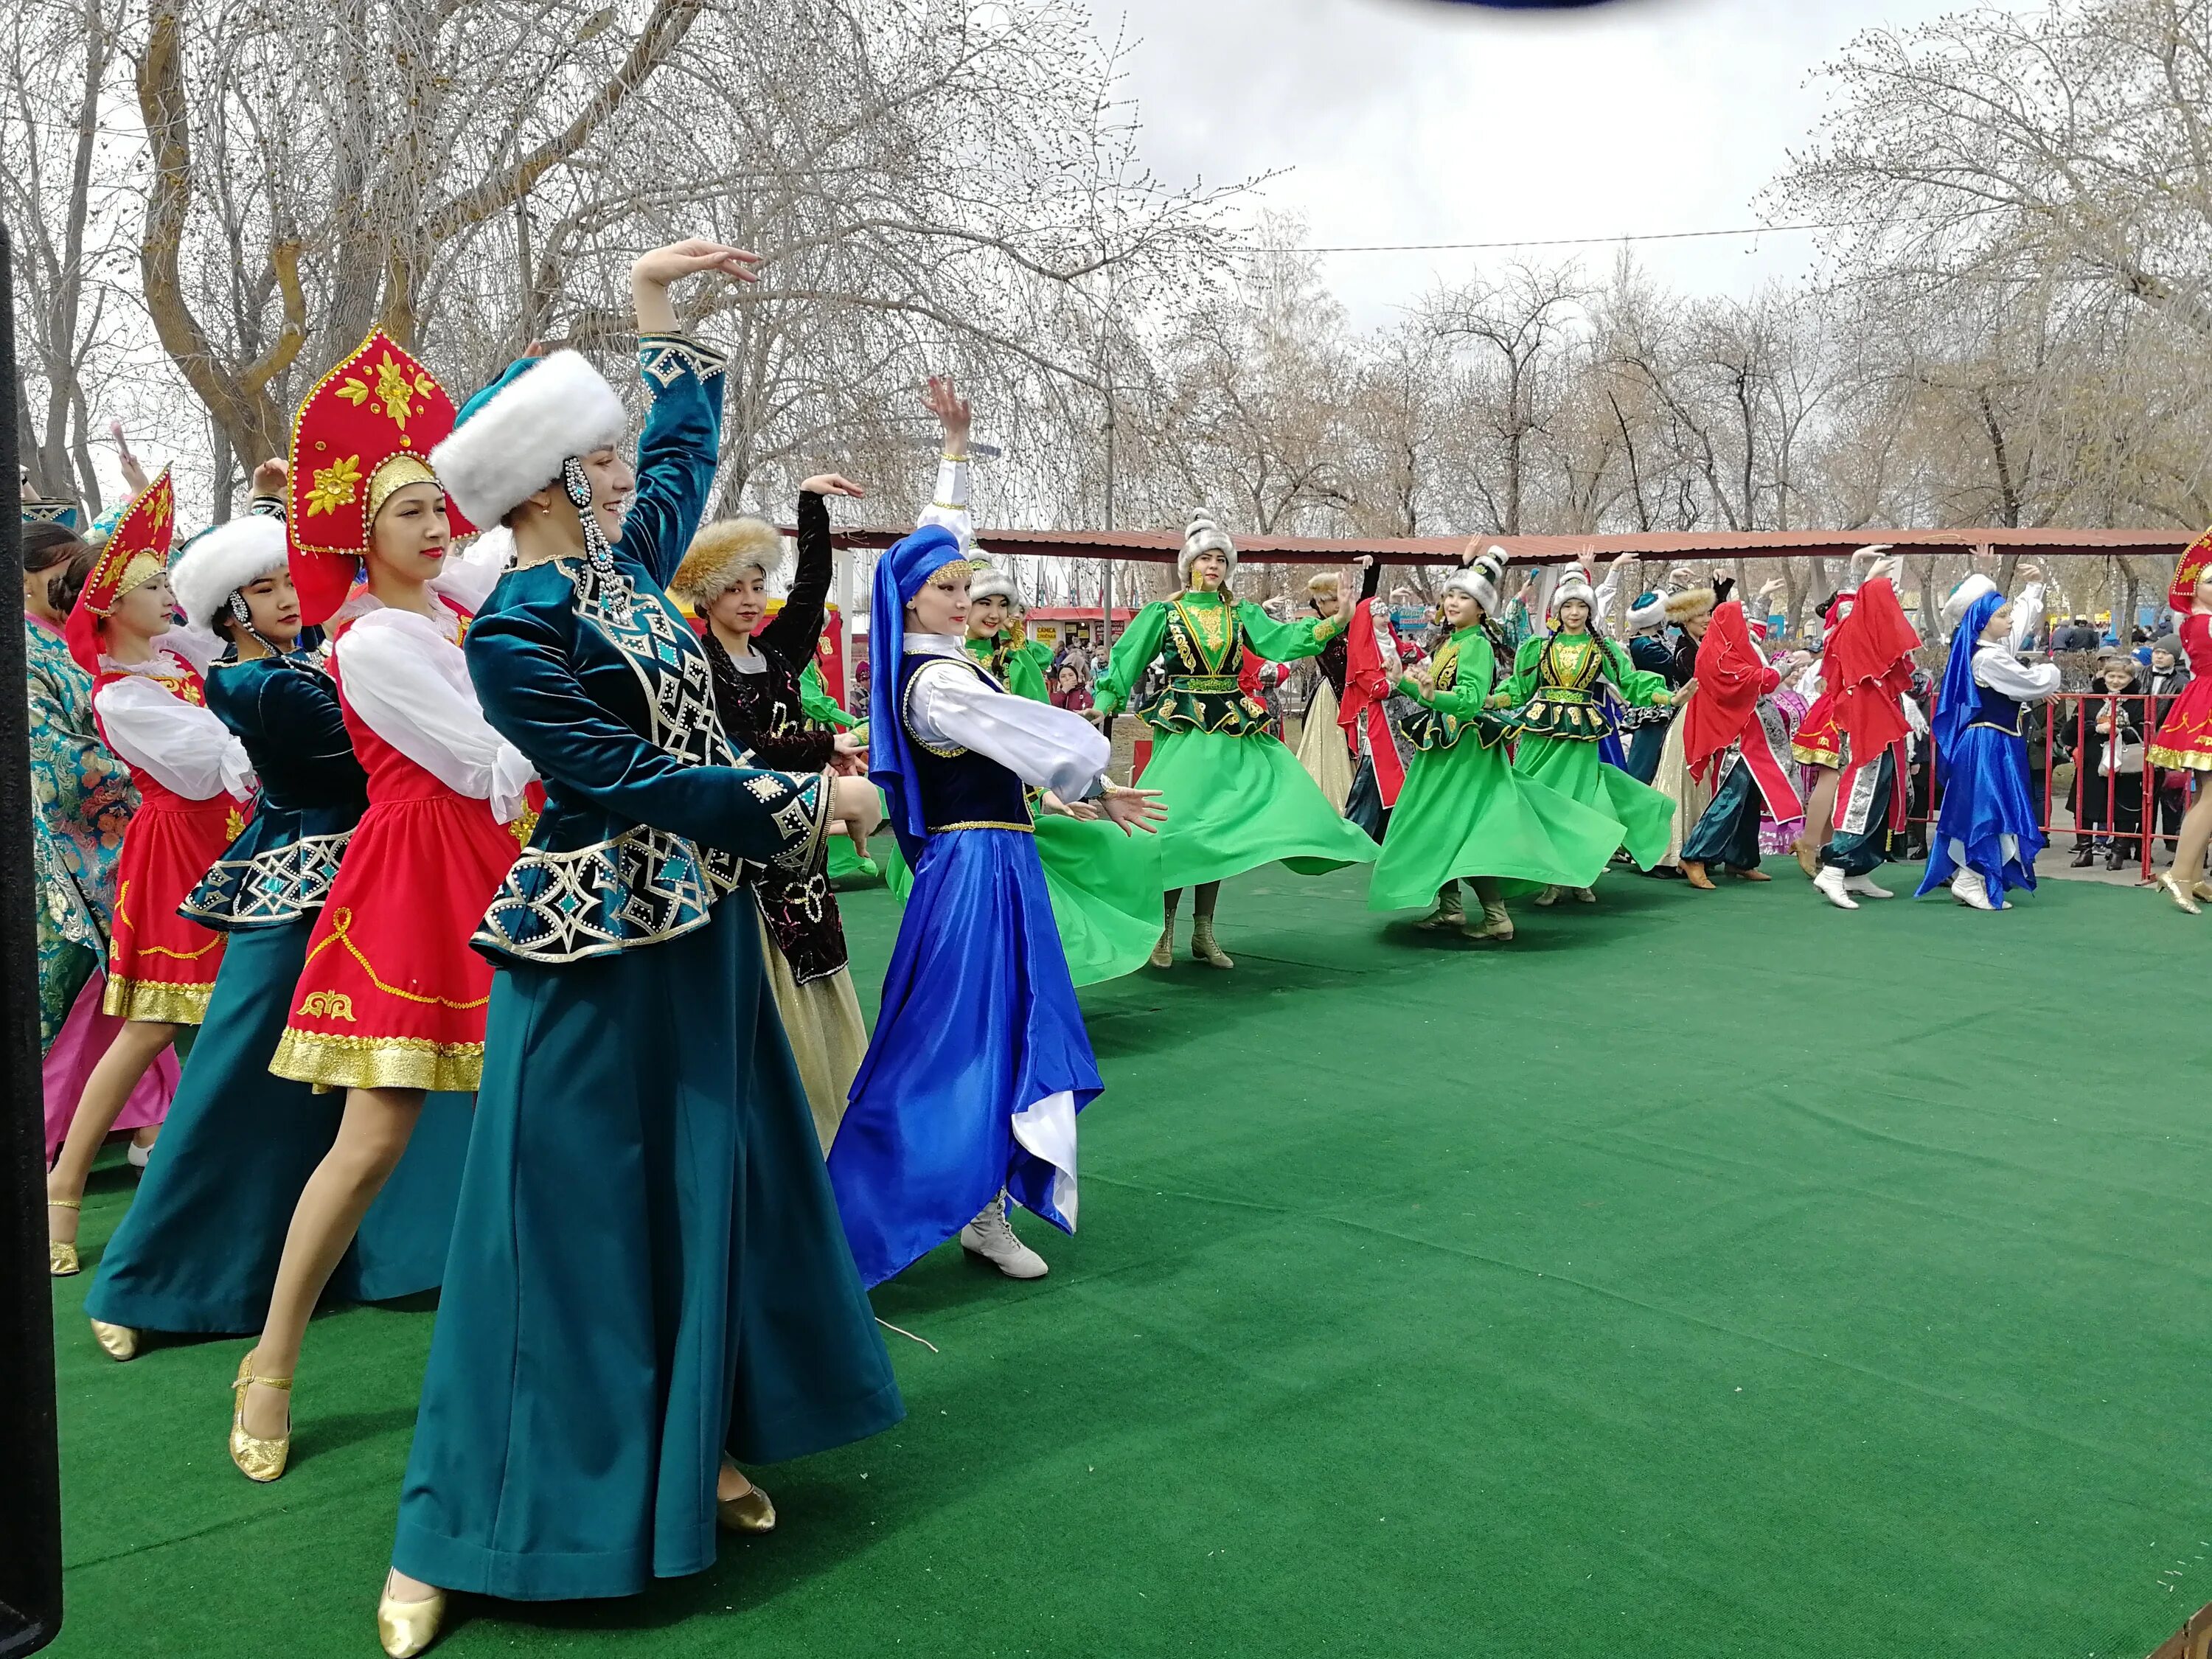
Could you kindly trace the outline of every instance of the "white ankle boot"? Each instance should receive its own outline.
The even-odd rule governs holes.
[[[1842,870],[1834,866],[1823,865],[1814,879],[1814,884],[1818,891],[1833,905],[1849,910],[1859,908],[1857,902],[1847,890],[1847,878]]]
[[[1006,1197],[1003,1191],[960,1232],[957,1238],[963,1251],[988,1261],[1006,1276],[1020,1281],[1043,1278],[1048,1271],[1047,1262],[1014,1234],[1006,1214]]]
[[[1951,891],[1958,901],[1978,910],[1993,911],[1999,908],[1992,900],[1983,878],[1975,872],[1962,870],[1955,874],[1949,884]]]
[[[1854,895],[1878,899],[1889,899],[1895,896],[1892,890],[1882,887],[1875,882],[1870,874],[1847,877],[1843,883],[1844,891]]]

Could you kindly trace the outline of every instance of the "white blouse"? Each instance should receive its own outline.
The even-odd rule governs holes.
[[[2061,670],[2056,664],[2023,665],[2011,647],[1986,642],[1977,645],[1972,660],[1972,675],[1976,684],[2019,702],[2041,701],[2055,696],[2060,687]]]
[[[94,701],[107,744],[125,762],[143,770],[166,788],[184,798],[203,801],[226,793],[242,802],[251,799],[257,781],[243,744],[209,708],[179,698],[152,677],[181,675],[202,642],[178,629],[156,638],[157,655],[151,662],[125,665],[106,658],[102,666],[125,676],[100,688]]]
[[[346,607],[356,616],[331,648],[347,704],[380,738],[460,794],[487,800],[499,821],[508,822],[521,815],[526,787],[538,776],[531,763],[490,726],[483,714],[457,637],[459,619],[448,611],[436,620],[416,612],[392,609],[361,594]]]
[[[917,526],[937,525],[953,532],[963,550],[973,548],[974,531],[969,504],[969,459],[946,458],[940,462],[934,501],[918,515]]]
[[[920,668],[909,684],[905,714],[914,736],[934,747],[973,749],[1014,772],[1028,786],[1048,789],[1066,802],[1087,799],[1103,787],[1111,754],[1110,742],[1080,714],[1000,690],[978,673],[958,641],[951,635],[905,635],[904,651],[945,659]]]

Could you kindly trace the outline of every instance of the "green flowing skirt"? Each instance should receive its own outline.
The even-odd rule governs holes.
[[[1613,819],[1620,828],[1617,842],[1641,868],[1650,868],[1667,854],[1674,806],[1670,797],[1638,781],[1620,769],[1602,763],[1595,741],[1553,738],[1528,733],[1519,739],[1513,769],[1522,779],[1540,782]]]
[[[876,857],[864,858],[857,852],[850,838],[841,834],[829,839],[825,876],[833,890],[876,885],[883,877]]]
[[[1547,886],[1589,887],[1602,873],[1621,839],[1620,823],[1538,781],[1518,776],[1500,747],[1485,747],[1471,731],[1453,746],[1418,751],[1393,815],[1370,890],[1369,908],[1388,910],[1426,906],[1449,880],[1476,877],[1495,878],[1508,896]]]
[[[1352,864],[1374,862],[1379,848],[1358,827],[1338,814],[1292,753],[1276,739],[1262,734],[1243,737],[1184,729],[1158,738],[1152,762],[1139,780],[1139,787],[1159,791],[1168,816],[1158,836],[1162,887],[1170,890],[1218,881],[1279,860],[1298,875],[1317,874]]]

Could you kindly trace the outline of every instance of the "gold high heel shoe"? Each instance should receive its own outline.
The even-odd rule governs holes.
[[[288,1411],[287,1431],[281,1437],[264,1439],[249,1435],[244,1425],[244,1402],[246,1389],[254,1383],[290,1392],[294,1379],[256,1376],[252,1370],[254,1353],[251,1351],[241,1359],[234,1388],[234,1419],[228,1443],[229,1455],[242,1474],[255,1482],[274,1482],[285,1472],[291,1436]]]
[[[411,1659],[431,1645],[440,1632],[447,1600],[444,1591],[436,1590],[426,1600],[404,1602],[395,1600],[391,1594],[391,1580],[389,1575],[377,1609],[378,1634],[383,1650],[392,1659]]]
[[[111,1357],[120,1363],[133,1358],[137,1352],[138,1332],[134,1328],[93,1319],[88,1322],[98,1345]]]
[[[2199,900],[2212,901],[2212,880],[2200,880],[2194,884],[2192,890],[2195,896]]]
[[[777,1516],[769,1497],[756,1485],[738,1497],[717,1501],[717,1524],[722,1530],[763,1534],[775,1530]]]
[[[2158,876],[2156,884],[2169,898],[2175,906],[2188,914],[2201,915],[2201,909],[2192,896],[2191,888],[2185,885],[2171,870]]]
[[[80,1261],[76,1243],[49,1240],[50,1276],[56,1277],[73,1276],[80,1272]],[[48,1207],[58,1207],[81,1211],[81,1200],[57,1200],[50,1199],[46,1200]]]

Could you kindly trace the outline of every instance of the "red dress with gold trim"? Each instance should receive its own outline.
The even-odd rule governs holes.
[[[123,754],[140,796],[140,806],[127,825],[118,863],[103,1012],[122,1018],[197,1025],[204,1017],[228,936],[180,917],[177,908],[245,826],[248,810],[227,792],[198,799],[178,793]],[[182,702],[205,708],[201,675],[172,656],[176,672],[132,675],[110,669],[98,676],[94,690],[95,720],[104,742],[121,754],[99,714],[100,693],[110,685],[131,678],[148,680]]]
[[[331,1088],[402,1088],[473,1093],[480,1079],[492,967],[469,943],[527,836],[532,815],[502,824],[486,799],[461,792],[393,745],[365,720],[347,689],[345,635],[340,635],[332,665],[347,728],[368,777],[368,808],[356,827],[313,933],[284,1034],[269,1068],[276,1074]],[[478,725],[483,720],[465,686],[453,693]]]
[[[2193,676],[2148,748],[2148,762],[2157,767],[2212,772],[2212,617],[2194,613],[2183,619],[2179,632]]]

